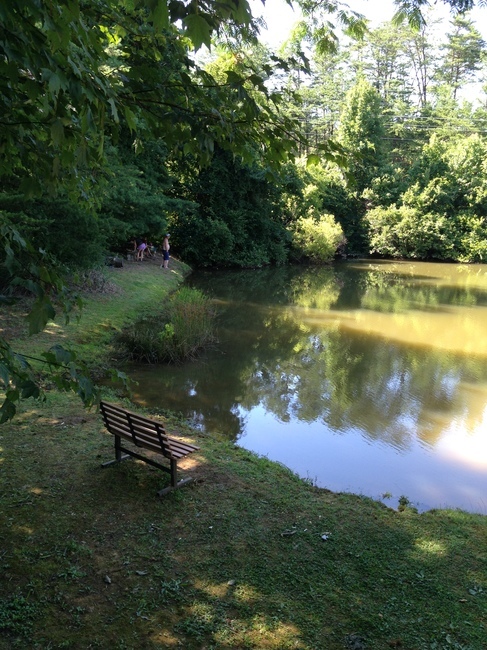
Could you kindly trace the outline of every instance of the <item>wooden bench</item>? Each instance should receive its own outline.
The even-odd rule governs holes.
[[[190,477],[177,482],[177,461],[200,448],[196,446],[182,442],[168,436],[162,424],[158,422],[136,414],[114,404],[104,401],[100,401],[100,409],[106,429],[115,436],[115,460],[103,463],[103,468],[131,457],[136,458],[171,474],[171,483],[169,487],[159,491],[157,496],[161,496],[191,481]],[[145,456],[139,454],[132,450],[122,447],[122,438],[131,442],[137,446],[161,455],[170,460],[170,467],[165,466]]]

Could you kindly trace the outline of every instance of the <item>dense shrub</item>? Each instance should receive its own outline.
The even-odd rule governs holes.
[[[215,341],[215,312],[208,298],[200,290],[183,287],[170,296],[163,314],[145,317],[124,330],[117,338],[117,343],[122,356],[126,359],[150,363],[173,363],[195,358],[202,349]]]
[[[453,259],[455,243],[455,233],[451,231],[451,225],[446,217],[434,212],[423,214],[414,208],[405,206],[398,207],[392,206],[388,208],[376,208],[368,213],[367,218],[371,228],[370,237],[370,253],[387,256],[409,258],[447,260]]]
[[[332,261],[340,246],[344,246],[345,242],[343,232],[339,224],[335,220],[333,215],[326,214],[319,217],[310,216],[299,219],[295,226],[294,239],[294,243],[300,254],[315,263],[326,263]]]
[[[249,166],[225,152],[217,149],[210,165],[202,170],[190,170],[186,176],[184,187],[180,185],[178,197],[186,199],[185,205],[181,202],[180,209],[171,213],[169,217],[169,228],[178,252],[184,260],[192,266],[246,267],[259,267],[272,264],[282,264],[287,260],[291,236],[286,230],[280,206],[282,190],[279,183],[267,181],[265,171],[257,166]]]
[[[347,187],[342,170],[332,163],[320,163],[308,164],[305,159],[299,159],[296,166],[296,172],[300,181],[299,192],[287,193],[286,200],[286,206],[289,216],[288,222],[291,230],[295,229],[302,230],[302,226],[297,226],[301,219],[306,219],[311,216],[316,219],[320,215],[331,214],[340,226],[343,232],[343,239],[340,244],[346,245],[347,253],[352,254],[362,253],[367,250],[366,231],[362,219],[364,209],[360,202]]]
[[[424,147],[421,155],[410,173],[409,186],[393,205],[387,207],[379,206],[369,211],[366,216],[369,229],[370,253],[395,257],[472,262],[487,262],[487,166],[485,161],[487,156],[487,144],[476,135],[443,143],[435,137]]]
[[[459,262],[487,263],[487,219],[470,214],[458,214],[458,220],[461,224],[459,236],[460,242],[457,258]]]
[[[436,212],[421,213],[418,209],[407,206],[391,206],[387,208],[376,208],[367,214],[367,219],[370,229],[370,252],[381,256],[468,262],[487,262],[487,220],[465,212],[457,212],[453,218]]]

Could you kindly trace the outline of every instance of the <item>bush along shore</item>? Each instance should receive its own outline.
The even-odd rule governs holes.
[[[95,410],[86,410],[75,396],[50,389],[44,402],[24,400],[14,420],[0,427],[0,570],[0,649],[84,649],[289,650],[385,650],[485,650],[487,646],[487,517],[454,510],[439,510],[418,514],[406,506],[400,513],[368,498],[318,489],[278,464],[256,456],[215,435],[201,435],[167,412],[151,413],[106,389],[103,397],[164,421],[169,432],[201,447],[181,464],[182,472],[191,474],[194,482],[159,499],[155,493],[169,482],[166,474],[135,460],[102,469],[101,463],[113,457],[113,443]],[[146,263],[107,270],[110,290],[89,294],[80,323],[50,325],[42,335],[25,340],[12,313],[7,326],[18,336],[16,349],[34,354],[60,338],[70,342],[93,368],[110,365],[116,357],[112,342],[122,329],[161,302],[179,285],[188,269],[174,263],[170,273],[162,273],[157,264]]]

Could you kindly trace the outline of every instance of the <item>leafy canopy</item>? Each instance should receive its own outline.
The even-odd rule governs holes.
[[[249,77],[232,71],[221,86],[188,55],[203,45],[210,46],[212,37],[230,23],[251,35],[254,25],[247,0],[185,2],[160,0],[11,0],[0,5],[0,179],[4,187],[29,197],[64,188],[73,196],[81,196],[95,203],[104,166],[107,138],[116,142],[121,132],[129,130],[137,149],[144,140],[161,138],[172,155],[192,154],[203,162],[211,157],[215,142],[245,156],[249,139],[260,143],[260,154],[276,164],[291,154],[297,132],[291,121],[278,115],[279,93],[268,91],[262,76],[256,75],[249,80],[260,92],[253,97],[245,87]],[[4,211],[0,215],[3,250],[2,301],[6,305],[15,286],[21,285],[35,297],[29,320],[31,334],[41,330],[55,315],[55,303],[69,315],[73,304],[63,282],[63,274],[43,252],[35,249],[13,225]],[[6,340],[0,340],[0,381],[7,393],[0,420],[10,419],[15,411],[15,402],[22,396],[39,396],[39,386],[27,359],[13,352]],[[85,402],[93,399],[94,391],[74,358],[60,348],[45,358],[50,365],[59,364],[64,388],[76,385]]]
[[[289,64],[275,57],[259,73],[229,70],[225,83],[220,83],[196,64],[190,53],[203,45],[210,47],[212,38],[230,24],[245,32],[248,39],[257,31],[247,0],[229,0],[224,3],[214,0],[186,3],[175,0],[63,0],[46,3],[35,0],[12,0],[0,6],[0,143],[3,156],[0,178],[18,181],[25,194],[38,194],[45,189],[68,184],[73,193],[87,197],[98,182],[96,168],[103,163],[106,137],[117,139],[121,128],[129,128],[139,149],[145,139],[161,137],[172,154],[193,154],[207,162],[213,153],[215,141],[236,153],[247,154],[246,143],[253,139],[261,144],[261,154],[275,165],[292,154],[300,130],[278,109],[283,97],[265,83],[275,69]],[[257,89],[257,93],[248,92],[248,83]]]

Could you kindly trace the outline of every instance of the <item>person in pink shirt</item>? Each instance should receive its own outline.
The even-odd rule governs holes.
[[[143,240],[139,245],[137,248],[137,261],[143,261],[144,253],[144,252],[147,247],[147,241]]]

